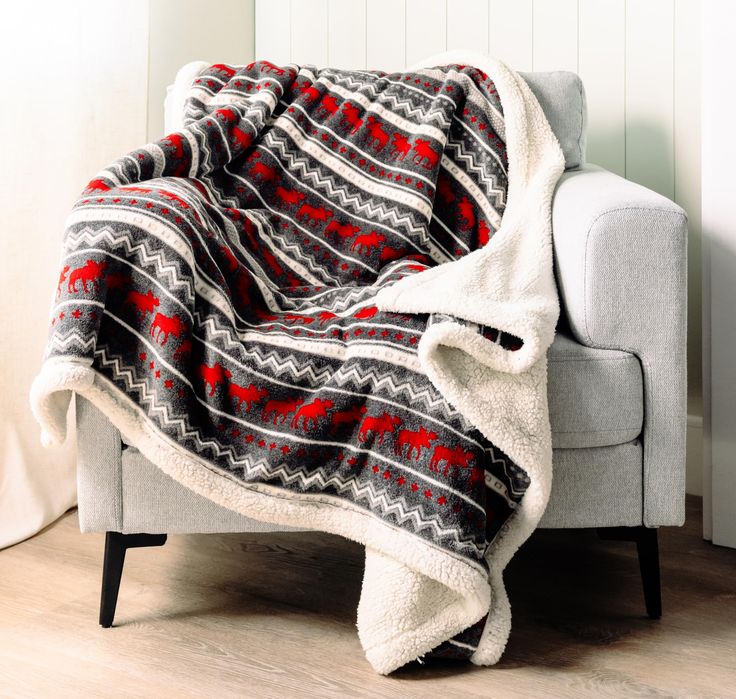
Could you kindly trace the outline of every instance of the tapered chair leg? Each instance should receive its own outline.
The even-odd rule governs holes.
[[[649,617],[653,619],[660,619],[662,612],[660,570],[657,529],[641,526],[636,527],[615,527],[601,528],[597,530],[599,537],[606,540],[631,541],[636,543],[646,610]]]
[[[111,628],[114,618],[126,552],[128,548],[158,546],[163,545],[167,539],[167,534],[124,534],[117,532],[107,532],[106,536],[103,567],[99,624],[105,628]]]

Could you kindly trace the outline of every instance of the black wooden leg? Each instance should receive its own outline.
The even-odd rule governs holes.
[[[113,622],[126,552],[128,548],[157,546],[163,545],[167,539],[167,534],[124,534],[117,532],[106,532],[103,568],[99,622],[102,627],[107,628],[111,627]]]
[[[600,538],[608,540],[631,541],[636,543],[643,588],[646,610],[649,617],[653,619],[659,619],[662,613],[660,571],[657,529],[641,526],[637,527],[619,527],[601,528],[597,530]]]

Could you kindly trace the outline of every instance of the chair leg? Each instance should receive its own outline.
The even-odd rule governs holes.
[[[636,543],[646,609],[648,616],[652,619],[660,619],[662,612],[660,570],[657,529],[641,526],[636,527],[617,527],[601,528],[597,530],[599,537],[604,540],[631,541]]]
[[[107,532],[106,536],[103,567],[99,623],[102,627],[107,628],[111,627],[113,623],[126,552],[128,548],[159,546],[163,545],[167,539],[167,534],[124,534],[117,532]]]

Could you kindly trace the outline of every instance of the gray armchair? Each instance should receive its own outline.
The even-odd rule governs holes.
[[[552,211],[556,272],[562,308],[557,337],[549,352],[549,398],[554,450],[554,476],[551,498],[540,526],[551,528],[597,528],[604,538],[628,539],[637,542],[648,614],[655,618],[661,614],[656,531],[659,526],[682,525],[684,518],[686,403],[686,259],[687,219],[681,208],[665,198],[609,172],[584,163],[585,101],[581,81],[572,73],[524,74],[539,100],[565,152],[567,169],[557,188]],[[77,399],[79,520],[82,531],[107,531],[100,624],[112,625],[125,552],[128,547],[163,544],[166,533],[254,532],[286,529],[254,521],[221,507],[181,486],[151,464],[134,448],[124,444],[119,433],[88,401]]]

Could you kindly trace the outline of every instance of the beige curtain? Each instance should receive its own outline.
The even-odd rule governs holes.
[[[44,449],[39,442],[40,431],[29,410],[28,391],[43,354],[51,298],[55,290],[64,221],[77,195],[95,172],[122,153],[145,142],[148,54],[148,0],[133,0],[123,3],[79,1],[7,3],[0,8],[0,56],[4,68],[0,84],[0,132],[2,139],[0,166],[0,547],[11,545],[33,534],[76,504],[73,437],[62,449]]]

